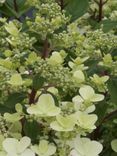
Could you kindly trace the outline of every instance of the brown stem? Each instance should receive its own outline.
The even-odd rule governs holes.
[[[98,4],[99,8],[99,11],[98,22],[102,21],[103,15],[103,7],[108,1],[109,0],[102,1],[104,0],[100,0],[99,3],[97,0],[93,0]]]
[[[102,21],[103,15],[103,0],[100,0],[99,3],[99,11],[98,22]]]
[[[62,10],[64,9],[64,0],[60,0],[61,11]]]
[[[20,121],[22,126],[22,133],[21,131],[23,137],[24,135],[25,137],[24,127],[23,129],[25,121],[25,120],[24,116]]]
[[[117,114],[117,110],[115,110],[107,114],[104,118],[101,123],[103,123],[110,119],[116,114]]]
[[[47,37],[44,42],[44,46],[42,56],[43,59],[47,58],[49,55],[49,51],[50,53],[49,48],[49,43]]]
[[[37,91],[33,88],[30,95],[29,96],[29,104],[35,103],[35,98]]]
[[[17,13],[18,11],[17,0],[14,0],[14,8]]]
[[[99,138],[100,138],[101,134],[100,129],[103,123],[104,123],[109,120],[115,115],[117,114],[117,110],[115,110],[109,113],[105,116],[97,127],[93,132],[91,135],[91,139],[92,138],[96,140]]]

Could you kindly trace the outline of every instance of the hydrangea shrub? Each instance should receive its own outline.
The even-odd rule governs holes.
[[[28,0],[0,0],[0,87],[0,156],[96,156],[100,155],[105,156],[115,156],[117,152],[117,110],[116,106],[117,102],[117,10],[117,0]]]

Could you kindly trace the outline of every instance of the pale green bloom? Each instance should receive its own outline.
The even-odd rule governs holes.
[[[74,97],[73,98],[72,100],[74,104],[74,109],[77,111],[82,111],[87,113],[91,113],[92,112],[96,109],[95,105],[92,105],[88,107],[83,104],[83,100],[79,98],[79,95]],[[80,100],[81,100],[81,101],[80,102]]]
[[[117,152],[117,139],[115,139],[111,142],[111,146],[114,151]]]
[[[104,76],[100,77],[96,74],[94,74],[92,78],[91,76],[91,80],[98,85],[103,85],[106,81],[107,83],[107,81],[109,78],[109,76]]]
[[[24,84],[24,82],[21,76],[22,75],[15,73],[17,74],[13,74],[8,82],[10,84],[13,86],[20,86]]]
[[[38,57],[36,53],[34,52],[33,52],[30,54],[29,55],[27,59],[27,62],[28,64],[32,64],[36,62],[38,59]]]
[[[110,19],[114,21],[117,21],[117,10],[116,10],[112,12],[110,16]]]
[[[38,104],[32,105],[27,109],[27,111],[29,114],[33,114],[45,117],[48,116],[55,116],[59,114],[60,112],[60,108],[56,106],[55,107],[55,102],[52,96],[53,95],[47,94],[42,94],[39,98],[38,102],[36,103]]]
[[[55,154],[56,150],[56,148],[52,143],[51,145],[48,141],[44,140],[41,140],[39,144],[40,145],[35,145],[30,148],[39,156],[50,156],[54,154]]]
[[[9,113],[5,113],[4,115],[4,119],[8,122],[9,122],[13,123],[22,119],[24,117],[19,113],[15,113],[11,114]]]
[[[70,114],[72,115],[68,115],[64,117],[65,116],[59,115],[56,117],[56,121],[53,121],[50,125],[51,128],[57,131],[72,131],[73,130],[76,123],[77,117],[77,115],[75,114]]]
[[[96,126],[94,125],[98,118],[97,119],[97,115],[93,114],[89,114],[82,112],[78,112],[76,113],[77,115],[77,125],[82,128],[86,130],[92,130],[96,128]]]
[[[63,63],[63,59],[60,53],[58,52],[53,52],[50,58],[48,59],[48,63],[52,65],[59,65]]]
[[[9,131],[9,135],[14,138],[18,139],[22,138],[21,131],[22,133],[22,126],[20,121],[18,121],[13,123],[12,123],[9,128],[8,131]]]
[[[13,52],[10,50],[5,50],[4,54],[7,58],[8,57],[12,56]]]
[[[20,31],[19,29],[18,31],[18,29],[14,23],[10,21],[10,22],[6,24],[5,28],[7,32],[13,36],[18,36],[18,35]]]
[[[31,139],[27,137],[24,137],[20,139],[20,141],[14,138],[6,138],[3,142],[3,147],[7,154],[7,156],[35,156],[35,154],[29,147],[31,144]]]
[[[23,106],[19,103],[18,102],[15,106],[15,110],[19,113],[22,113],[23,111]]]
[[[7,20],[7,18],[3,17],[5,18],[0,17],[0,22],[5,23]],[[6,0],[4,0],[4,1],[5,1]]]
[[[12,65],[12,61],[8,58],[6,59],[0,59],[0,65],[1,65],[6,68],[9,69],[11,69],[13,64]]]
[[[70,156],[99,156],[99,155],[101,152],[103,148],[101,144],[100,143],[96,141],[92,141],[88,138],[83,138],[77,137],[74,141],[72,146],[73,150],[71,151]]]
[[[0,156],[9,156],[5,153],[7,152],[1,151],[0,152]]]
[[[49,87],[47,91],[48,91],[53,94],[56,95],[58,94],[58,89],[54,87]]]
[[[74,72],[73,75],[73,79],[74,79],[76,83],[81,83],[85,81],[85,77],[83,72],[80,70],[78,70]]]
[[[113,62],[112,57],[110,54],[106,54],[105,56],[104,54],[103,61],[104,62],[99,62],[99,65],[110,67],[112,67]]]
[[[69,67],[73,69],[73,71],[81,70],[85,70],[89,68],[86,66],[85,67],[83,63],[90,57],[85,57],[83,58],[77,57],[75,60],[71,61],[68,62]]]
[[[91,77],[92,82],[95,83],[95,84],[100,92],[103,91],[101,92],[105,91],[106,87],[105,88],[105,83],[108,81],[109,77],[110,76],[104,76],[100,77],[96,74],[94,74],[93,77]]]
[[[81,103],[85,102],[85,104],[91,104],[93,102],[98,102],[103,100],[104,99],[104,95],[100,94],[96,94],[94,90],[91,86],[86,85],[84,86],[79,89],[80,97],[79,95],[75,97],[75,102],[76,100],[77,104],[83,104]]]

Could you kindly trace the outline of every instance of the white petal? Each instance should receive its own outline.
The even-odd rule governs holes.
[[[101,152],[103,148],[103,147],[99,142],[95,141],[90,141],[91,142],[87,142],[85,145],[85,155],[90,156],[97,156],[100,152],[101,154]]]
[[[68,156],[81,156],[83,155],[79,155],[77,151],[73,149],[70,153],[70,155]]]
[[[24,151],[21,155],[22,156],[35,156],[35,153],[30,149],[28,149]]]
[[[53,98],[52,95],[48,94],[43,94],[39,97],[38,104],[43,105],[48,104],[48,103],[54,106],[55,103]]]
[[[31,143],[31,139],[30,138],[25,136],[26,137],[21,138],[21,139],[17,147],[17,149],[18,153],[22,153]]]
[[[51,108],[49,111],[48,109],[47,116],[55,116],[60,114],[61,109],[58,107],[55,107]]]
[[[91,105],[93,106],[89,106],[85,111],[86,113],[90,113],[94,112],[96,108],[95,105]]]
[[[48,152],[47,150],[47,155],[49,156],[53,155],[56,151],[56,147],[53,145],[49,145]]]
[[[84,143],[82,139],[78,136],[75,140],[74,142],[75,150],[76,150],[78,154],[79,152],[81,156],[83,155],[84,156]]]
[[[55,106],[55,102],[52,96],[53,95],[47,94],[42,94],[39,98],[38,103],[37,104],[40,111],[41,112],[43,113],[41,114],[46,114],[50,108],[54,107]]]
[[[84,98],[83,99],[87,100],[91,100],[92,98],[95,94],[94,89],[91,87],[86,85],[86,86],[81,87],[79,90],[80,95]]]
[[[40,111],[37,105],[31,105],[27,110],[27,111],[29,114],[33,114],[38,115],[39,113],[39,115],[43,113],[41,112]]]
[[[84,101],[81,96],[77,95],[79,96],[76,96],[72,99],[73,103],[78,104],[80,104]]]
[[[83,72],[80,70],[75,71],[73,74],[73,78],[77,81],[75,82],[81,83],[85,81],[85,77]]]
[[[7,153],[15,155],[15,153],[17,153],[16,149],[18,142],[18,140],[13,138],[8,138],[4,140],[3,143],[3,147],[4,149]]]
[[[100,94],[96,94],[92,97],[91,101],[94,102],[102,101],[104,99],[104,95]]]
[[[31,150],[37,154],[38,154],[39,150],[39,149],[38,145],[33,145],[35,146],[31,146]]]
[[[73,131],[73,127],[71,127],[65,128],[60,125],[57,121],[53,121],[50,125],[51,128],[57,131]]]
[[[7,156],[5,152],[4,151],[0,151],[0,156]]]

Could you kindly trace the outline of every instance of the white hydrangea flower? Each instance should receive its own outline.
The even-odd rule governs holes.
[[[77,137],[74,141],[72,145],[73,150],[71,152],[69,156],[99,156],[99,155],[101,152],[103,148],[103,146],[98,142],[93,140],[92,142],[89,138],[83,138]]]
[[[39,144],[40,145],[35,145],[31,147],[34,152],[39,156],[49,156],[53,155],[56,151],[56,147],[52,144],[51,145],[48,141],[44,140],[41,140]]]
[[[104,99],[104,95],[100,94],[96,94],[94,90],[91,86],[86,85],[82,87],[79,89],[80,97],[78,94],[77,96],[73,98],[73,101],[74,103],[79,105],[80,103],[80,105],[84,102],[88,104],[95,102],[98,102],[103,100]]]
[[[89,114],[81,112],[77,112],[76,115],[77,113],[77,125],[84,129],[88,130],[92,130],[96,128],[95,124],[98,118],[97,115],[93,114]]]
[[[52,65],[58,65],[62,64],[64,60],[59,52],[53,52],[51,56],[48,60],[48,63]]]
[[[80,70],[78,70],[74,72],[73,75],[73,79],[74,79],[76,83],[83,83],[85,81],[85,77],[83,72]]]
[[[31,143],[31,139],[28,137],[24,137],[20,139],[20,141],[14,138],[6,138],[3,142],[3,147],[5,151],[7,154],[7,156],[35,156],[35,154],[29,147]]]

